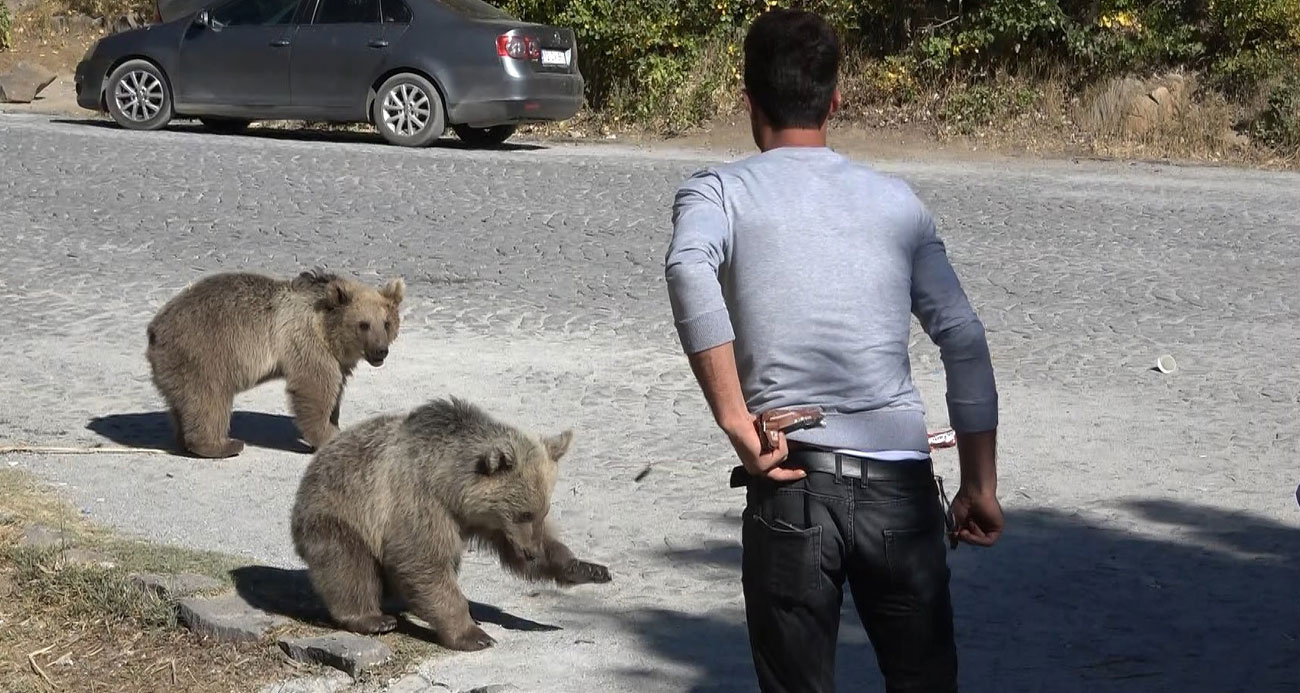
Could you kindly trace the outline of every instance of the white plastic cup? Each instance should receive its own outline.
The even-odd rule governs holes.
[[[1157,357],[1155,369],[1164,374],[1169,374],[1177,370],[1177,365],[1173,356],[1168,354]]]

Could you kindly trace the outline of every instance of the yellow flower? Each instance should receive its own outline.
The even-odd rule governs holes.
[[[1104,15],[1098,18],[1098,24],[1104,28],[1110,29],[1117,28],[1136,30],[1142,29],[1141,24],[1137,17],[1131,12],[1123,11],[1108,15]]]

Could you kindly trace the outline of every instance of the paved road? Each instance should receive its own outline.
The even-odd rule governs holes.
[[[579,438],[559,484],[557,508],[566,536],[580,552],[612,565],[615,583],[567,591],[533,589],[505,576],[484,556],[471,556],[464,575],[466,593],[515,617],[488,624],[501,643],[489,652],[434,660],[423,672],[456,687],[511,681],[527,691],[752,691],[737,578],[739,494],[725,487],[730,451],[713,429],[673,335],[661,272],[672,186],[711,155],[574,146],[509,152],[404,151],[364,142],[260,137],[223,138],[182,131],[145,134],[29,116],[0,116],[0,428],[6,438],[50,444],[157,443],[169,435],[143,359],[143,328],[157,306],[188,281],[215,270],[256,269],[283,274],[322,263],[373,280],[401,274],[409,284],[405,329],[383,369],[363,368],[345,398],[344,423],[448,393],[467,395],[505,418],[546,431],[573,425]],[[898,162],[879,167],[906,176],[934,210],[967,289],[987,323],[1003,398],[1002,494],[1011,524],[997,550],[952,553],[964,691],[1278,691],[1300,679],[1300,510],[1296,509],[1300,334],[1300,176],[1142,165],[997,160],[989,163]],[[162,455],[9,458],[49,479],[93,518],[154,539],[242,554],[252,563],[294,567],[286,516],[306,456],[296,451],[281,388],[269,385],[237,399],[236,433],[256,444],[237,460],[199,461]],[[912,356],[934,428],[945,425],[938,351],[918,335]],[[839,663],[843,678],[880,682],[859,624],[848,616]],[[1159,353],[1175,354],[1181,370],[1168,377],[1149,370]],[[955,458],[940,452],[939,472],[955,477]],[[660,463],[644,483],[632,478],[648,462]]]

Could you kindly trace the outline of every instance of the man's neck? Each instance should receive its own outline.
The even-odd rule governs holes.
[[[762,141],[758,143],[759,149],[764,152],[777,148],[798,147],[823,148],[827,146],[826,128],[816,129],[804,129],[790,128],[779,130],[771,130],[763,134]]]

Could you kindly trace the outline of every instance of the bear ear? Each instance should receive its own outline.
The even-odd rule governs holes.
[[[512,450],[504,446],[493,448],[483,453],[477,461],[478,472],[486,476],[491,476],[514,468],[515,462]]]
[[[331,308],[337,308],[345,306],[350,302],[351,298],[348,288],[341,281],[331,281],[326,288],[326,303]]]
[[[388,282],[379,292],[396,305],[401,303],[404,297],[405,284],[403,279],[399,277]]]
[[[550,457],[554,461],[558,462],[567,452],[572,442],[574,435],[571,430],[566,430],[557,435],[544,438],[543,442]]]

